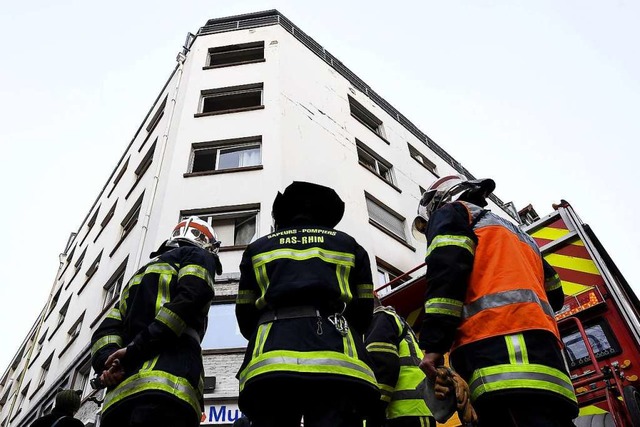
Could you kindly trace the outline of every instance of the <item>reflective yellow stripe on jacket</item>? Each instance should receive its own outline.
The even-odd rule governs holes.
[[[355,265],[355,255],[350,253],[333,251],[318,247],[311,247],[313,248],[300,249],[283,248],[257,254],[252,257],[252,263],[257,282],[259,286],[261,294],[256,303],[257,308],[263,308],[266,304],[264,298],[269,285],[269,280],[266,269],[266,265],[271,262],[280,259],[289,259],[298,261],[302,261],[314,258],[318,258],[325,262],[336,265],[336,277],[340,290],[340,300],[346,303],[350,302],[353,297],[349,284],[349,277],[350,271]],[[358,294],[362,297],[373,297],[373,285],[363,285],[358,290]]]

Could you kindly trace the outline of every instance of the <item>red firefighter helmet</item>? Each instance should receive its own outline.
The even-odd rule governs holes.
[[[213,253],[217,253],[221,243],[218,239],[214,229],[206,222],[195,216],[192,216],[180,221],[173,230],[170,240],[173,241],[188,243],[205,249]]]

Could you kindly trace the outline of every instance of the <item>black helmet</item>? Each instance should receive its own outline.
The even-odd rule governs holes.
[[[277,229],[285,228],[292,225],[292,221],[297,217],[306,217],[314,222],[314,225],[323,226],[329,228],[333,228],[339,223],[343,216],[345,207],[344,203],[335,191],[328,187],[312,183],[299,181],[295,181],[285,189],[283,193],[278,192],[273,204],[272,211],[272,215]]]

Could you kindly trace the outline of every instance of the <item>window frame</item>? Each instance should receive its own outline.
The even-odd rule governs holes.
[[[141,211],[142,203],[144,199],[145,192],[142,192],[138,199],[134,202],[132,206],[119,225],[122,227],[120,231],[120,238],[112,250],[109,254],[109,257],[112,257],[117,250],[124,241],[135,227],[137,225],[140,215]]]
[[[370,172],[399,192],[402,193],[401,189],[397,187],[394,169],[393,165],[361,141],[356,138],[356,147],[358,159],[358,163]],[[373,168],[369,166],[369,164],[362,160],[361,155],[369,156],[373,163]],[[385,178],[384,174],[380,172],[381,166],[387,169],[387,172],[390,179]]]
[[[264,82],[256,83],[218,88],[203,90],[201,92],[197,113],[193,116],[197,118],[201,117],[256,110],[265,108],[264,103]],[[222,109],[218,109],[204,112],[205,106],[205,100],[211,98],[218,98],[222,99],[225,97],[230,98],[238,95],[249,94],[253,94],[254,93],[260,93],[260,102],[256,105],[249,105],[242,107],[238,107]]]
[[[349,104],[350,115],[364,126],[382,139],[385,143],[390,144],[386,138],[386,134],[384,128],[383,121],[370,111],[363,105],[350,95],[347,95]]]
[[[226,354],[240,352],[245,352],[248,342],[240,332],[240,337],[243,341],[247,341],[244,347],[226,347],[206,348],[204,343],[206,336],[203,339],[203,350],[202,348],[203,355],[212,354]],[[230,296],[230,297],[218,300],[213,302],[210,307],[208,313],[208,318],[212,316],[209,315],[212,308],[218,306],[235,306],[235,300],[234,296]],[[233,322],[235,327],[237,327],[237,323]],[[208,330],[213,330],[213,328],[208,328]]]
[[[125,196],[125,200],[127,200],[144,176],[149,169],[153,162],[153,158],[155,154],[155,150],[157,145],[157,137],[156,139],[139,163],[134,172],[136,177],[135,181],[132,186],[128,192]]]
[[[118,173],[114,179],[112,186],[107,196],[108,199],[110,197],[127,170],[131,156],[128,156],[126,160]]]
[[[104,310],[111,307],[113,304],[119,297],[120,292],[125,282],[125,277],[126,269],[128,261],[128,256],[114,272],[106,283],[103,287],[104,292],[102,298],[102,309]],[[115,289],[119,288],[118,292],[114,293],[112,297],[107,300],[107,297],[111,294],[111,290]],[[118,282],[121,277],[122,279],[118,286]]]
[[[50,356],[45,360],[41,366],[41,370],[40,374],[38,378],[38,384],[36,390],[43,386],[43,385],[46,381],[47,374],[50,369],[51,364],[55,352],[52,352]]]
[[[245,249],[249,244],[257,239],[260,235],[259,225],[260,225],[259,217],[260,213],[260,204],[256,203],[254,204],[236,205],[190,210],[180,211],[179,221],[189,216],[198,216],[210,225],[214,223],[215,217],[219,220],[232,219],[239,219],[252,216],[255,218],[255,230],[251,239],[248,244],[235,244],[235,237],[237,229],[235,222],[233,231],[234,237],[234,245],[225,245],[224,239],[222,239],[222,245],[219,250],[222,252]],[[215,224],[213,226],[215,231]],[[220,239],[220,232],[218,236]]]
[[[253,42],[238,44],[213,47],[209,48],[207,54],[206,64],[203,68],[203,70],[221,68],[255,63],[266,62],[265,53],[265,41],[259,41],[257,42]],[[228,62],[223,62],[212,65],[212,54],[218,54],[222,55],[242,51],[246,51],[248,50],[261,50],[262,54],[260,58],[230,61]]]
[[[431,173],[437,178],[439,178],[437,171],[437,167],[435,163],[430,160],[427,156],[418,150],[412,145],[409,143],[407,143],[410,155],[415,161],[426,169]]]
[[[392,238],[405,246],[415,252],[415,248],[409,244],[409,239],[407,231],[407,222],[405,217],[401,215],[367,192],[365,190],[365,203],[369,220],[369,223]],[[403,236],[398,235],[398,234],[384,225],[384,224],[372,217],[368,202],[371,202],[379,208],[398,220],[402,223]]]
[[[191,148],[191,152],[189,160],[188,170],[183,177],[208,175],[262,169],[263,151],[262,135],[256,135],[247,137],[227,139],[203,142],[193,143]],[[257,147],[259,150],[259,163],[255,165],[234,167],[221,169],[219,167],[221,150],[239,148],[241,147]],[[205,170],[193,171],[198,152],[208,152],[215,151],[215,161],[214,168]]]
[[[385,283],[379,284],[375,290],[379,293],[379,288],[405,274],[399,269],[389,263],[378,257],[375,257],[376,265],[376,273],[382,273],[385,277]],[[394,285],[390,287],[383,289],[381,294],[377,295],[380,297],[383,296],[410,280],[411,280],[411,276],[407,274],[406,278],[401,279]],[[395,277],[391,278],[392,274]]]
[[[115,214],[118,202],[118,198],[116,200],[101,222],[100,226],[102,226],[100,230],[97,234],[93,241],[93,243],[95,243],[102,233],[111,220]]]

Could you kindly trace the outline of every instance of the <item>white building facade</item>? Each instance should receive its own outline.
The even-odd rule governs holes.
[[[0,380],[0,427],[27,426],[51,408],[58,387],[83,389],[82,408],[76,416],[87,425],[99,424],[97,414],[102,393],[90,389],[90,335],[118,299],[121,286],[149,259],[149,254],[163,242],[181,217],[195,214],[212,223],[223,243],[220,253],[225,272],[216,279],[216,298],[210,310],[209,327],[203,344],[206,375],[204,425],[231,425],[237,416],[238,383],[235,378],[246,342],[235,324],[234,306],[241,255],[247,244],[272,230],[271,206],[276,193],[295,180],[314,182],[334,188],[346,204],[345,216],[337,228],[353,235],[369,253],[376,287],[422,263],[426,245],[413,239],[410,228],[422,190],[439,177],[455,173],[471,174],[321,46],[275,10],[208,21],[195,36],[190,34],[177,65],[86,217],[65,248],[48,303]],[[518,218],[513,206],[493,197],[489,207],[505,217]]]

